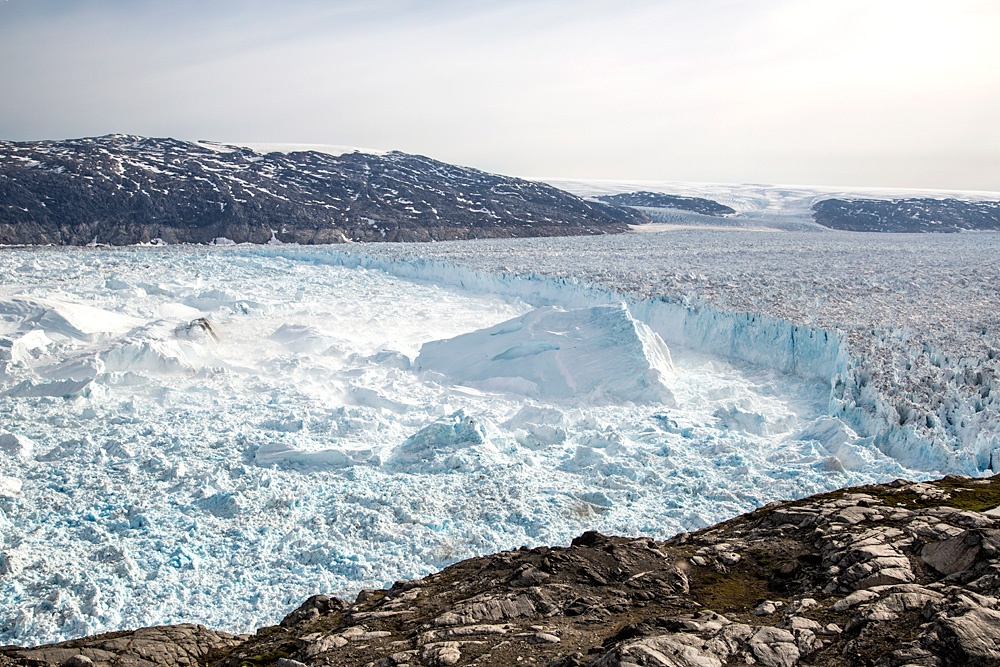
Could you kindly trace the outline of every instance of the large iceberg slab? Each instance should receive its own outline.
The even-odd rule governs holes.
[[[492,327],[424,344],[416,361],[417,369],[435,371],[460,384],[468,385],[480,390],[519,394],[551,400],[573,400],[578,403],[611,404],[627,402],[674,404],[674,398],[667,381],[673,369],[669,351],[662,339],[644,324],[634,319],[624,305],[564,310],[553,306],[542,307]]]
[[[21,320],[26,324],[47,334],[61,334],[70,338],[89,341],[103,334],[122,334],[143,323],[140,319],[78,303],[71,303],[49,299],[17,297],[0,299],[0,318],[11,320]]]

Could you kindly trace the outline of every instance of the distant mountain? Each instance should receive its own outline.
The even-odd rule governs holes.
[[[813,205],[813,219],[821,225],[838,230],[886,232],[954,232],[966,230],[1000,230],[1000,201],[962,201],[955,199],[909,198],[886,200],[864,199],[826,199]]]
[[[0,142],[0,243],[81,245],[93,242],[121,245],[156,241],[207,243],[221,237],[238,242],[266,243],[272,240],[308,244],[353,241],[426,241],[452,239],[600,234],[626,231],[627,225],[649,221],[641,212],[586,200],[541,183],[490,174],[402,152],[333,154],[313,150],[261,153],[268,149],[122,135],[61,141]]]
[[[674,195],[645,191],[625,193],[599,196],[594,198],[605,203],[617,206],[648,208],[664,208],[682,210],[717,217],[735,214],[737,210],[707,198]]]

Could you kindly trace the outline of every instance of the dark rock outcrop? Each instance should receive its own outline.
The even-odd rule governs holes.
[[[5,647],[0,652],[9,664],[40,665],[58,665],[68,667],[87,667],[112,664],[133,667],[151,667],[162,665],[192,666],[212,664],[243,643],[248,637],[213,631],[200,625],[180,624],[112,633],[28,649]]]
[[[735,214],[736,210],[728,206],[706,198],[673,195],[646,191],[597,196],[595,199],[614,206],[649,208],[663,208],[681,210],[717,217]]]
[[[276,626],[262,628],[252,637],[234,637],[195,626],[175,626],[89,638],[34,649],[0,648],[0,664],[93,666],[158,664],[167,666],[290,667],[321,665],[378,667],[472,665],[545,665],[552,667],[720,667],[724,665],[892,667],[975,667],[1000,665],[1000,519],[980,511],[1000,504],[1000,477],[982,480],[951,475],[936,483],[895,482],[840,491],[792,502],[778,502],[714,527],[662,541],[584,533],[568,547],[523,548],[460,562],[422,580],[398,582],[388,590],[363,590],[353,604],[323,595],[313,596]]]
[[[97,243],[123,245],[156,241],[206,243],[220,237],[239,242],[265,243],[272,240],[308,244],[353,241],[424,241],[453,239],[595,234],[625,231],[628,224],[647,221],[640,212],[586,201],[545,184],[490,174],[396,151],[380,155],[355,152],[336,156],[312,151],[262,155],[246,148],[122,135],[62,141],[0,142],[0,243],[78,245]]]
[[[966,230],[1000,230],[1000,202],[988,201],[973,202],[950,199],[911,198],[891,200],[857,199],[827,199],[813,204],[813,219],[819,224],[836,230],[880,232],[956,232]]]

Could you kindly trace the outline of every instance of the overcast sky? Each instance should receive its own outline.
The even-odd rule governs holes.
[[[917,187],[1000,190],[1000,0],[533,0],[379,0],[328,2],[307,0],[0,0],[0,138],[16,140],[81,137],[120,132],[187,139],[341,144],[412,152],[491,171],[524,176]]]

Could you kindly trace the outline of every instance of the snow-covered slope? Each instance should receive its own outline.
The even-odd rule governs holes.
[[[214,241],[323,243],[393,240],[423,241],[462,238],[608,233],[625,230],[627,223],[644,219],[641,213],[586,201],[542,183],[495,175],[400,152],[361,152],[340,147],[251,144],[241,146],[117,135],[62,141],[0,142],[0,244],[84,245],[94,242],[117,245],[163,241],[209,243]]]

